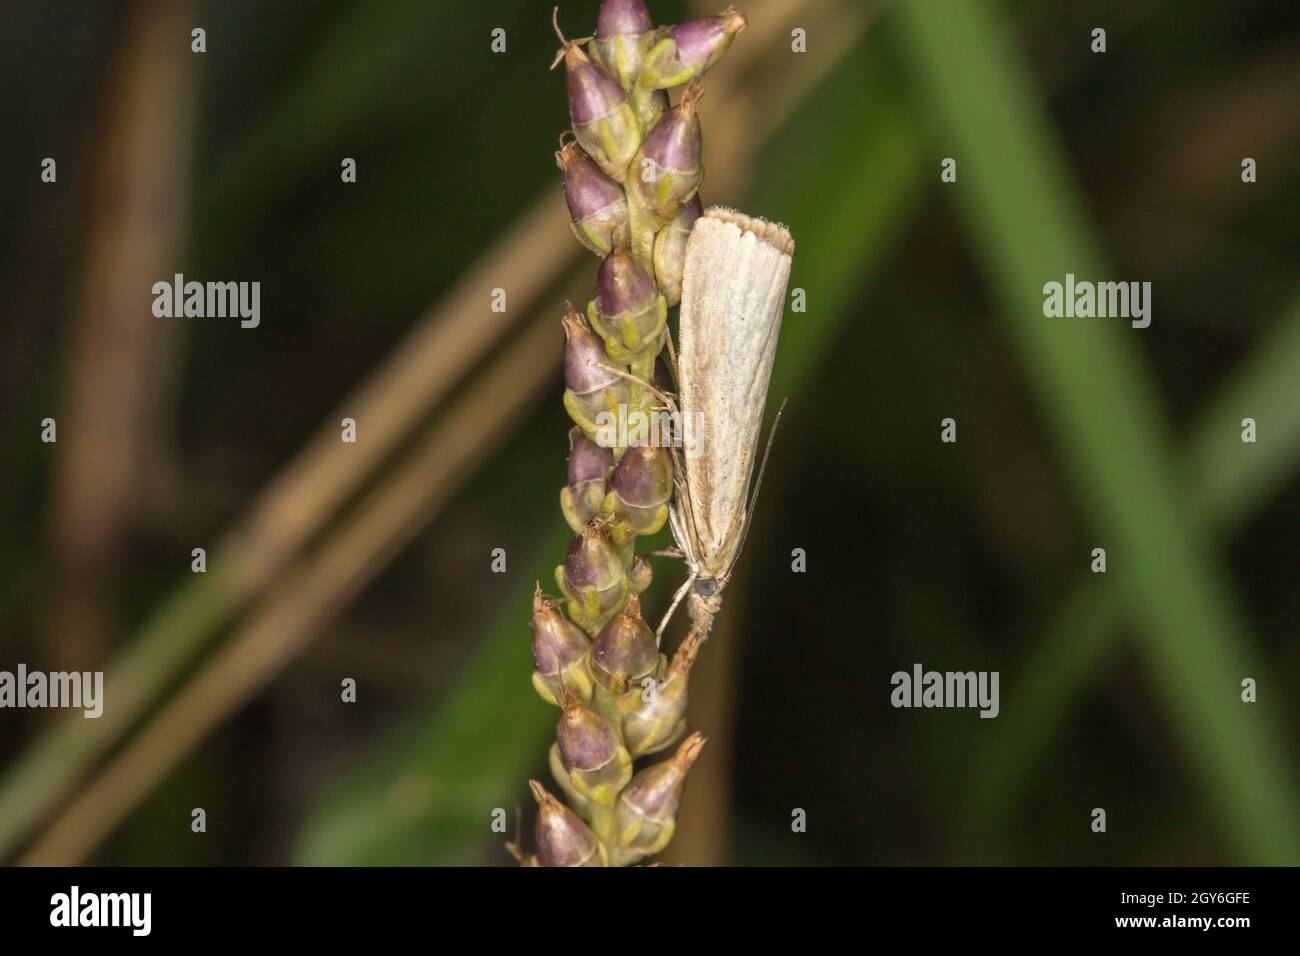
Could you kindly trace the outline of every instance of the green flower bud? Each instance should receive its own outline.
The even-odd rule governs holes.
[[[562,709],[556,728],[557,744],[563,768],[573,789],[598,806],[611,807],[618,793],[632,777],[632,759],[620,742],[617,732],[603,716],[583,704],[562,688],[559,699]]]
[[[623,724],[624,741],[630,753],[635,757],[657,752],[672,744],[685,731],[685,716],[688,700],[689,675],[699,651],[700,637],[691,633],[680,645],[666,671],[663,680],[640,694],[638,706],[625,717]]]
[[[698,78],[721,58],[735,36],[747,26],[746,16],[733,7],[729,7],[719,15],[690,20],[662,31],[660,39],[652,45],[644,58],[640,85],[650,88],[663,89],[674,87]]]
[[[565,563],[556,569],[557,583],[568,600],[567,607],[569,618],[588,633],[595,633],[625,606],[631,593],[630,585],[621,556],[598,521],[582,529],[571,544]]]
[[[563,688],[584,700],[590,699],[593,688],[592,679],[586,662],[591,642],[584,632],[570,621],[552,604],[544,600],[539,584],[534,596],[532,624],[532,651],[535,667],[532,682],[539,695],[549,703],[558,704],[557,695]]]
[[[653,229],[656,233],[674,218],[679,208],[695,196],[703,176],[701,161],[702,146],[697,106],[702,90],[698,83],[692,83],[678,104],[663,115],[645,138],[632,163],[632,173],[626,181],[629,202],[636,204],[650,216]]]
[[[608,479],[609,491],[604,507],[627,524],[634,533],[640,535],[654,534],[662,528],[668,517],[668,504],[673,492],[673,466],[668,452],[663,448],[647,446],[635,446],[627,448]]]
[[[686,245],[695,222],[702,214],[702,203],[697,195],[679,209],[673,219],[659,230],[654,241],[653,254],[656,281],[670,308],[679,304],[684,270]]]
[[[612,618],[597,634],[590,653],[590,666],[596,680],[614,696],[624,695],[632,685],[655,673],[661,663],[655,635],[641,617],[639,599],[631,596],[624,611]]]
[[[603,256],[609,253],[617,243],[627,242],[628,208],[623,189],[601,171],[593,161],[573,142],[567,142],[556,154],[557,164],[564,173],[563,187],[571,218],[571,230],[580,243],[596,254]]]
[[[574,135],[587,153],[614,182],[623,183],[629,162],[640,144],[640,132],[635,113],[624,90],[616,78],[591,60],[578,44],[567,40],[558,27],[558,7],[552,22],[563,47],[553,66],[563,60],[566,66],[567,78],[567,94]]]
[[[675,830],[676,816],[682,800],[687,775],[701,752],[705,739],[698,732],[685,740],[673,756],[638,773],[620,794],[615,814],[616,854],[619,863],[631,863],[660,852],[670,841]]]
[[[630,383],[612,372],[609,367],[617,364],[607,354],[605,343],[570,305],[563,319],[565,338],[564,372],[566,388],[563,400],[566,410],[574,421],[591,440],[599,445],[602,431],[601,421],[606,416],[617,416],[619,407],[629,402]]]
[[[529,780],[530,789],[539,806],[535,832],[537,847],[537,865],[548,867],[608,866],[605,851],[586,824],[552,795],[537,780]]]
[[[667,304],[656,288],[654,281],[627,251],[618,249],[604,259],[598,271],[596,297],[588,306],[587,315],[593,328],[604,338],[606,353],[618,363],[631,364],[649,355],[657,355],[663,343],[666,329]]]

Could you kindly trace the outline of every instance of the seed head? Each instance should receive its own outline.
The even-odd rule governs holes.
[[[645,51],[655,36],[654,26],[643,0],[604,0],[598,15],[596,33],[591,45],[592,55],[616,77],[625,91],[631,93],[641,73]]]
[[[698,654],[701,638],[692,632],[679,646],[664,676],[648,699],[642,699],[637,707],[624,720],[623,727],[624,739],[629,752],[635,757],[657,752],[672,744],[684,731],[689,685],[689,676]]]
[[[562,711],[556,727],[556,737],[564,765],[567,769],[588,772],[599,771],[616,758],[620,745],[615,729],[599,714],[582,704],[571,695],[561,691],[560,700]]]
[[[683,795],[687,775],[699,756],[705,741],[703,736],[697,733],[687,738],[672,757],[637,773],[619,797],[615,817],[619,862],[633,862],[661,851],[671,839]]]
[[[610,357],[622,363],[630,363],[647,352],[657,354],[662,345],[666,326],[667,305],[651,277],[626,250],[617,249],[602,261],[597,277],[596,297],[589,305],[586,317],[605,340],[606,350]]]
[[[618,35],[638,35],[654,30],[654,25],[644,0],[604,0],[598,13],[596,35],[596,39],[605,39]]]
[[[592,647],[590,658],[592,670],[597,680],[614,695],[624,694],[632,684],[654,673],[660,661],[655,635],[642,619],[638,598],[632,597],[623,612],[613,617],[598,633]]]
[[[626,522],[637,535],[652,535],[662,528],[667,518],[668,503],[673,491],[673,472],[671,459],[665,448],[648,446],[633,446],[626,449],[610,476],[609,487],[613,512]]]
[[[669,28],[646,54],[640,81],[642,85],[657,89],[669,89],[698,78],[721,58],[736,35],[747,26],[746,16],[731,6],[720,14],[691,20]]]
[[[658,295],[654,282],[645,270],[641,268],[627,251],[619,249],[603,259],[597,275],[596,300],[602,319],[608,322],[615,322],[623,312],[637,314],[652,310]]]
[[[602,806],[612,806],[618,793],[632,777],[632,761],[613,726],[600,714],[580,702],[561,687],[559,699],[562,711],[556,727],[557,745],[564,774],[563,782],[580,796]]]
[[[563,188],[572,220],[571,230],[576,238],[587,248],[598,255],[607,255],[617,243],[625,242],[628,225],[628,210],[624,190],[600,170],[575,142],[570,141],[564,144],[556,154],[557,165],[563,170]]]
[[[571,450],[568,463],[567,482],[561,493],[561,506],[567,520],[575,532],[579,532],[599,511],[605,499],[607,488],[607,478],[614,465],[614,454],[585,436],[579,428],[573,428],[570,433]]]
[[[585,526],[571,544],[565,563],[557,569],[557,582],[568,600],[567,609],[570,619],[589,633],[595,633],[619,611],[624,607],[630,594],[630,585],[618,552],[603,528],[597,527],[598,521]]]
[[[539,781],[529,780],[530,789],[539,806],[535,832],[537,847],[537,862],[544,867],[575,867],[608,865],[603,849],[587,825],[546,790]]]
[[[545,600],[539,584],[535,593],[531,626],[532,636],[532,653],[535,666],[533,683],[540,696],[550,703],[557,703],[557,694],[563,687],[582,699],[589,699],[593,688],[586,661],[591,642],[584,632],[565,617],[557,607]]]
[[[564,362],[565,385],[564,404],[570,416],[588,437],[599,444],[601,413],[616,413],[620,405],[628,401],[629,383],[610,370],[616,363],[608,355],[605,342],[570,305],[563,319],[566,340]]]

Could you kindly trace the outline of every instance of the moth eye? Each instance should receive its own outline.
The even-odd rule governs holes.
[[[694,590],[703,597],[711,596],[716,593],[717,587],[717,583],[716,579],[702,578],[698,578],[694,585]]]

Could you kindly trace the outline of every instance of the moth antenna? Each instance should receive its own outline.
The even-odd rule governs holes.
[[[754,512],[779,423],[788,399],[783,399],[774,419],[765,448],[758,473],[754,490],[746,506],[745,522],[741,534],[741,540],[732,562],[738,558],[743,548],[749,532]]]
[[[552,21],[553,29],[561,43],[565,47],[569,46],[569,42],[562,32],[558,22],[558,16],[559,6],[553,7]]]

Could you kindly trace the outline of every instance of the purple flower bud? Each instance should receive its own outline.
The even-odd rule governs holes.
[[[640,314],[653,308],[659,295],[653,280],[628,252],[620,249],[613,252],[603,260],[597,274],[596,301],[601,317],[608,321],[616,320],[622,313]]]
[[[563,318],[566,341],[564,367],[566,388],[578,395],[587,395],[623,381],[606,367],[610,364],[602,339],[595,334],[579,314],[570,307]]]
[[[654,26],[643,0],[606,0],[599,11],[596,34],[590,46],[593,57],[617,78],[623,90],[632,95],[641,73],[645,51],[655,37]]]
[[[624,576],[623,566],[613,546],[602,531],[592,528],[586,528],[573,540],[567,553],[564,569],[566,579],[570,587],[603,590],[615,586]]]
[[[558,610],[543,599],[539,587],[535,595],[533,616],[531,624],[533,657],[537,671],[546,675],[555,675],[585,658],[591,643],[584,633],[564,617]]]
[[[567,73],[566,88],[571,118],[575,126],[586,126],[627,105],[626,95],[616,78],[592,61],[577,44],[570,43],[565,47],[563,55]]]
[[[662,750],[678,738],[685,729],[685,716],[688,700],[689,676],[698,654],[701,637],[693,632],[684,640],[675,653],[664,676],[648,699],[643,698],[638,707],[624,719],[623,728],[625,743],[630,753],[636,757]]]
[[[613,453],[608,449],[602,448],[579,432],[571,433],[572,444],[567,471],[567,486],[576,492],[589,483],[599,483],[603,486],[609,471],[615,465]]]
[[[618,183],[623,181],[628,163],[639,145],[640,132],[635,115],[623,87],[617,78],[591,60],[578,44],[568,41],[559,29],[557,18],[553,18],[556,33],[562,44],[562,49],[556,60],[556,65],[562,58],[566,67],[566,89],[573,130],[578,141],[597,164]]]
[[[620,34],[641,34],[654,29],[654,25],[647,8],[643,0],[604,0],[598,13],[596,34],[597,38],[604,39]]]
[[[687,172],[697,170],[700,164],[701,142],[698,109],[701,87],[690,87],[677,106],[669,110],[647,136],[641,150],[642,156],[651,160],[662,170],[673,172]]]
[[[721,58],[735,36],[747,26],[746,16],[731,6],[721,14],[692,20],[669,28],[658,42],[654,43],[645,56],[640,82],[645,86],[660,89],[672,88],[698,78]]]
[[[653,261],[657,283],[669,306],[673,307],[680,302],[687,241],[696,221],[702,214],[702,205],[698,194],[678,210],[672,221],[663,227],[656,236],[653,249]]]
[[[630,594],[630,584],[618,551],[605,532],[593,524],[585,527],[571,545],[564,564],[557,569],[557,582],[568,600],[567,610],[570,620],[589,633],[595,633],[624,606]]]
[[[566,769],[587,773],[593,773],[602,769],[617,757],[620,746],[618,735],[612,726],[598,713],[580,703],[570,695],[564,693],[560,699],[563,710],[556,726],[556,737],[563,763]]]
[[[685,739],[671,758],[650,767],[635,776],[623,795],[625,803],[648,818],[664,820],[672,819],[680,806],[687,774],[697,760],[706,741],[702,734],[696,733]]]
[[[544,599],[539,585],[535,593],[531,625],[532,637],[532,653],[535,666],[533,683],[539,694],[550,703],[557,703],[557,695],[567,689],[585,699],[591,695],[591,679],[585,665],[591,642],[583,631],[570,621],[552,604]]]
[[[624,693],[632,683],[652,674],[659,665],[659,654],[654,634],[641,618],[639,601],[634,597],[629,600],[625,610],[611,619],[599,632],[592,647],[590,658],[593,673],[601,684],[615,694]]]
[[[671,458],[664,448],[645,445],[633,445],[625,450],[609,479],[609,487],[613,494],[613,511],[637,535],[655,534],[662,527],[668,516],[667,506],[673,491],[673,470]]]
[[[600,844],[585,823],[547,791],[537,780],[530,780],[529,787],[540,808],[535,828],[538,864],[547,867],[605,866],[606,862]]]
[[[576,238],[586,247],[598,255],[607,255],[616,244],[625,240],[628,221],[628,209],[623,189],[602,171],[574,142],[565,144],[556,155],[557,163],[564,172],[563,188],[572,220],[571,229]]]
[[[690,20],[670,28],[667,35],[675,42],[678,61],[696,76],[700,75],[720,59],[734,37],[747,26],[746,16],[732,6],[721,14]]]
[[[635,446],[627,449],[610,476],[609,485],[623,504],[635,508],[655,508],[666,503],[671,497],[673,489],[673,479],[671,459],[664,448],[645,446]]]
[[[656,231],[672,220],[679,209],[696,195],[703,173],[701,162],[701,138],[697,107],[702,88],[693,83],[678,104],[664,115],[646,137],[632,164],[634,175],[627,180],[630,201],[635,201],[653,214]]]
[[[605,499],[607,488],[607,477],[614,465],[613,453],[585,436],[579,428],[573,428],[570,433],[571,450],[568,465],[566,486],[561,492],[561,507],[571,527],[578,533],[600,511]]]
[[[682,799],[687,775],[699,756],[706,739],[697,733],[687,738],[672,757],[648,768],[635,775],[619,797],[615,818],[615,831],[619,847],[618,862],[632,862],[661,851],[671,838]]]
[[[608,445],[618,436],[608,434],[612,430],[604,419],[628,401],[630,386],[627,380],[611,370],[619,365],[610,356],[606,341],[596,334],[582,317],[569,306],[563,320],[566,338],[564,361],[565,384],[564,405],[570,416],[586,435],[599,444]],[[571,521],[576,530],[589,519],[590,515],[579,521]]]
[[[617,361],[629,364],[648,354],[658,354],[666,328],[667,306],[650,276],[626,250],[617,249],[602,261],[597,278],[596,298],[589,305],[587,316],[596,331],[605,339],[607,353]]]
[[[604,175],[575,142],[566,142],[556,154],[557,164],[564,173],[563,186],[567,204],[573,219],[580,220],[600,212],[610,205],[623,199],[622,189],[608,177]]]

